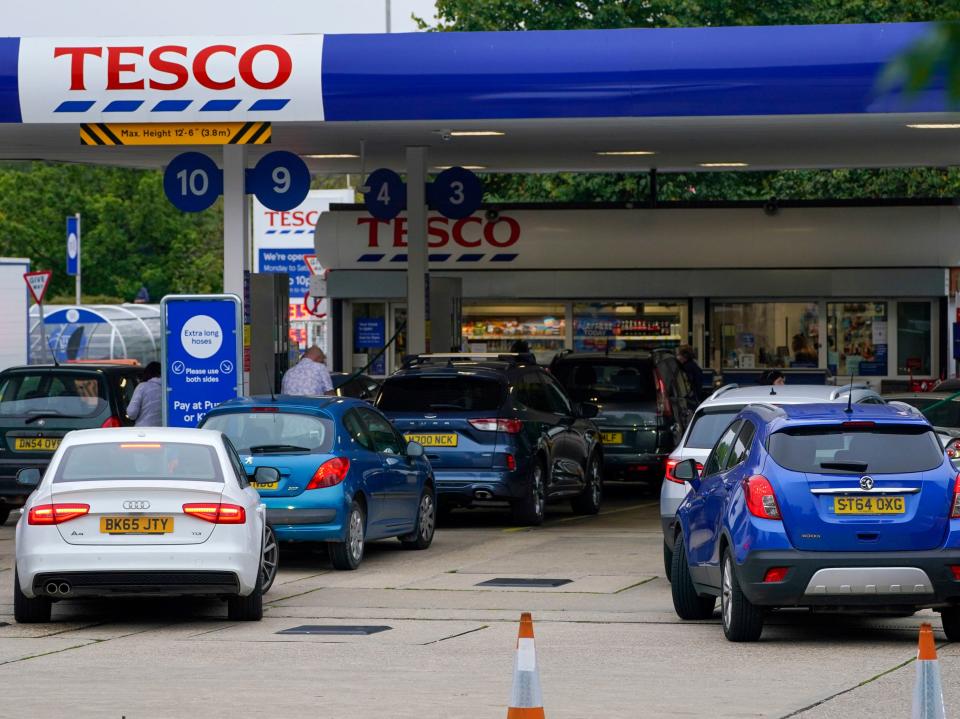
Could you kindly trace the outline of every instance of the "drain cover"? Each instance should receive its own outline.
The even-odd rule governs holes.
[[[570,579],[558,578],[551,579],[547,578],[496,578],[476,584],[475,586],[510,587],[558,587],[573,582]]]
[[[296,634],[319,635],[337,635],[341,636],[346,635],[352,636],[357,635],[369,635],[389,630],[393,627],[380,625],[303,625],[286,629],[276,632],[276,634],[287,635]]]

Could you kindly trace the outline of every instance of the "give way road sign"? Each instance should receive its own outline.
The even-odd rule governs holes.
[[[38,304],[42,303],[47,288],[52,275],[52,271],[25,272],[23,276],[34,299]]]

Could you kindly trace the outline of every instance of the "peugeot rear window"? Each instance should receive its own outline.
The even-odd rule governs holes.
[[[656,402],[656,394],[652,363],[611,359],[607,360],[567,361],[558,362],[553,368],[553,373],[575,401],[598,401],[632,403]]]
[[[695,414],[685,446],[698,449],[712,449],[723,431],[745,405],[731,405],[726,406],[701,409]]]
[[[382,386],[376,405],[382,412],[430,412],[435,413],[454,412],[497,411],[505,400],[505,385],[495,380],[463,375],[449,376],[438,376],[420,375],[401,377],[387,380]]]
[[[819,474],[850,473],[892,474],[929,471],[938,468],[944,461],[943,450],[934,432],[928,427],[917,425],[885,425],[857,426],[830,425],[790,427],[774,433],[768,438],[768,451],[773,460],[781,466],[794,471]]]
[[[301,413],[273,411],[245,411],[208,416],[202,427],[223,432],[241,454],[301,453],[327,453],[332,449],[334,438],[334,426],[331,420]]]
[[[78,372],[37,371],[9,373],[0,379],[0,416],[13,417],[27,417],[34,416],[78,418],[98,415],[107,407],[105,383],[98,374]]]
[[[54,478],[53,483],[120,480],[124,481],[161,480],[223,482],[219,459],[214,449],[207,445],[180,443],[139,441],[135,442],[102,443],[72,446],[66,450]]]

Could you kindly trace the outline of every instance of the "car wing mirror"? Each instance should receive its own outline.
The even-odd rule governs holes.
[[[599,412],[599,407],[595,404],[587,402],[581,402],[578,407],[579,416],[585,419],[592,419],[598,416]]]
[[[280,478],[280,473],[277,468],[261,466],[256,468],[253,477],[253,481],[258,484],[270,484],[279,482]]]
[[[23,468],[18,471],[16,475],[16,483],[21,486],[34,488],[38,486],[42,478],[41,471],[37,468]]]
[[[407,456],[412,458],[421,457],[424,455],[424,450],[423,446],[419,443],[415,441],[409,441],[406,447],[406,452]]]
[[[700,473],[697,467],[697,462],[692,458],[679,462],[674,469],[674,476],[682,481],[689,482],[695,491],[699,490],[701,484],[700,477]]]

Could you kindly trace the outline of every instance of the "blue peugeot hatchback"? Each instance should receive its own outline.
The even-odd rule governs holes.
[[[249,476],[261,465],[279,469],[275,482],[254,484],[267,508],[267,520],[279,541],[328,542],[332,563],[336,569],[356,569],[362,561],[366,541],[397,536],[407,549],[427,549],[434,536],[436,497],[432,471],[419,443],[405,441],[381,413],[362,400],[337,397],[261,396],[227,401],[210,412],[201,426],[222,431],[237,448]]]
[[[766,612],[779,607],[809,607],[813,610],[906,613],[929,607],[939,611],[947,638],[960,640],[960,481],[932,427],[919,413],[903,405],[757,405],[746,406],[723,432],[699,474],[693,459],[678,463],[675,473],[693,487],[679,508],[672,567],[674,609],[682,619],[707,619],[720,595],[723,631],[730,641],[755,641],[760,637]]]

